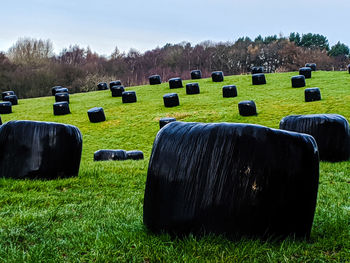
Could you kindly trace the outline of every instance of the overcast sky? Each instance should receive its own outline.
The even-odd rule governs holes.
[[[292,1],[274,0],[151,0],[144,1],[128,0],[123,1],[103,0],[94,1],[84,0],[17,0],[0,0],[0,51],[6,51],[21,37],[27,37],[49,39],[53,42],[55,52],[58,53],[65,47],[76,44],[82,47],[90,46],[92,50],[102,55],[110,55],[116,46],[122,51],[127,51],[131,48],[135,48],[141,52],[171,43],[173,44],[185,41],[195,44],[206,40],[219,41],[233,41],[242,36],[248,36],[254,39],[259,33],[263,36],[283,33],[286,37],[291,32],[310,33],[317,33],[326,35],[331,45],[339,41],[350,46],[349,22],[350,0],[296,0]]]

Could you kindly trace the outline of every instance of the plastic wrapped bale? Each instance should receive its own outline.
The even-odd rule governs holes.
[[[170,117],[163,117],[165,118],[161,118],[159,121],[160,130],[162,128],[169,123],[172,122],[176,121],[176,118]]]
[[[69,103],[65,101],[63,102],[57,102],[53,104],[53,107],[54,115],[63,115],[70,114]]]
[[[201,79],[202,77],[201,71],[199,70],[193,70],[189,73],[191,74],[191,79]]]
[[[252,74],[263,73],[264,71],[264,67],[260,66],[254,66],[253,68],[252,66],[251,72]]]
[[[149,76],[149,83],[150,85],[154,85],[161,84],[161,79],[160,75],[151,75],[153,76]]]
[[[103,108],[101,107],[96,107],[89,109],[87,112],[89,120],[89,121],[93,123],[102,122],[106,120]]]
[[[348,71],[350,75],[350,63],[348,66]]]
[[[311,68],[309,67],[303,67],[299,69],[299,75],[304,75],[306,79],[307,78],[311,78],[312,74],[311,72],[312,72]]]
[[[112,95],[112,97],[121,97],[123,92],[125,91],[124,86],[113,86],[110,88]]]
[[[262,73],[256,73],[258,74],[253,74],[252,77],[252,85],[261,85],[266,84],[266,79],[264,74]]]
[[[125,150],[117,149],[119,150],[99,150],[94,153],[94,161],[112,161],[121,160],[125,160],[127,159],[127,155]]]
[[[127,159],[136,160],[142,160],[144,159],[144,155],[142,151],[136,150],[130,150],[132,151],[128,151],[126,152],[127,158]]]
[[[4,97],[4,101],[8,101],[11,102],[12,105],[18,105],[18,99],[16,95],[9,95]]]
[[[200,93],[199,84],[197,83],[190,83],[186,84],[186,93],[187,95],[198,94]]]
[[[215,82],[220,82],[224,81],[224,75],[222,71],[215,71],[211,73],[212,81]]]
[[[225,98],[232,97],[236,97],[237,95],[237,89],[235,85],[226,85],[225,87],[224,85],[222,89],[223,93],[223,97]]]
[[[257,115],[257,111],[255,102],[252,100],[248,100],[246,101],[242,101],[238,103],[238,107],[239,113],[241,116],[252,116]]]
[[[310,67],[312,71],[316,71],[316,64],[314,63],[307,63],[306,62],[305,67]]]
[[[293,115],[285,117],[280,121],[279,128],[285,130],[309,134],[313,136],[317,143],[321,160],[335,162],[348,160],[350,156],[350,134],[348,121],[343,116],[336,114],[312,114],[310,115]]]
[[[170,89],[178,88],[182,88],[183,87],[182,80],[182,79],[178,77],[176,78],[172,78],[168,80]]]
[[[308,102],[317,101],[321,100],[321,96],[320,89],[316,87],[314,88],[309,88],[305,89],[304,93],[305,95],[305,102]]]
[[[0,177],[14,178],[19,179],[27,178],[32,179],[52,179],[78,176],[82,149],[82,136],[78,128],[74,126],[65,124],[45,122],[29,121],[10,121],[1,126],[0,131]]]
[[[56,93],[56,90],[59,89],[64,88],[61,86],[55,86],[51,88],[52,93],[53,97]]]
[[[291,77],[291,79],[292,87],[295,88],[304,87],[306,85],[305,80],[305,76],[303,75],[299,75]]]
[[[12,113],[12,103],[9,101],[3,101],[5,102],[0,102],[0,114],[8,114]]]
[[[167,107],[172,107],[179,106],[179,98],[177,93],[168,93],[163,96],[164,106]]]
[[[55,101],[57,102],[61,102],[65,101],[69,103],[69,94],[67,93],[56,93],[55,96]]]
[[[2,99],[3,101],[5,97],[11,95],[15,95],[14,91],[4,91],[6,92],[2,92]]]
[[[97,90],[107,90],[108,88],[107,83],[103,82],[101,82],[97,84]]]
[[[56,93],[54,94],[59,93],[69,93],[68,88],[59,88],[55,90]]]
[[[122,94],[122,102],[125,103],[133,103],[137,102],[136,92],[134,91],[124,91]]]
[[[114,86],[122,86],[122,84],[120,80],[115,80],[117,81],[111,81],[109,84],[109,88],[113,87]]]
[[[251,124],[215,123],[210,124],[174,122],[167,125],[159,131],[154,142],[148,169],[144,199],[143,221],[150,230],[158,233],[164,231],[178,235],[189,234],[216,233],[234,237],[250,236],[266,238],[271,236],[282,237],[290,235],[298,237],[309,237],[313,221],[318,189],[319,165],[317,146],[313,138],[309,135],[279,130]]]

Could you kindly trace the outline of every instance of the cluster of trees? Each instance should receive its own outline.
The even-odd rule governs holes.
[[[127,86],[144,84],[148,83],[148,75],[159,74],[165,82],[172,77],[180,77],[184,79],[189,79],[191,69],[201,69],[203,77],[209,77],[212,71],[221,70],[225,75],[242,74],[249,73],[252,66],[264,66],[267,72],[278,72],[295,71],[309,61],[317,64],[318,69],[325,70],[344,70],[349,62],[349,49],[346,45],[339,42],[331,48],[326,37],[318,34],[307,34],[291,33],[289,37],[275,35],[266,37],[258,36],[253,40],[247,37],[243,37],[234,42],[217,43],[206,41],[193,46],[187,42],[176,44],[169,44],[141,53],[134,49],[130,49],[128,53],[120,52],[117,47],[109,57],[105,57],[93,52],[88,48],[82,48],[76,45],[62,50],[58,55],[54,54],[51,41],[26,38],[20,39],[5,53],[0,53],[0,91],[14,90],[20,98],[44,96],[50,95],[51,87],[57,85],[68,87],[71,92],[84,92],[96,89],[96,84],[102,81],[107,82],[119,79]]]

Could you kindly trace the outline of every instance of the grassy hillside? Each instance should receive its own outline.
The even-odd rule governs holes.
[[[53,116],[54,97],[20,100],[18,105],[13,107],[13,114],[0,116],[4,122],[11,120],[35,120],[59,122],[76,125],[83,134],[83,152],[79,178],[48,181],[38,181],[0,179],[0,261],[19,262],[103,261],[148,262],[218,261],[231,262],[237,261],[276,262],[350,261],[350,162],[332,163],[320,162],[320,181],[317,207],[310,242],[288,239],[282,242],[251,240],[231,241],[222,237],[208,236],[201,238],[190,236],[183,239],[172,239],[167,235],[156,236],[147,231],[142,222],[143,197],[149,158],[154,138],[159,129],[158,119],[165,116],[172,116],[181,121],[212,122],[231,122],[252,123],[278,128],[279,122],[284,116],[292,114],[338,113],[350,120],[350,74],[343,72],[313,72],[313,79],[307,79],[307,87],[320,87],[322,101],[304,103],[304,88],[291,88],[290,78],[297,72],[276,74],[266,74],[267,85],[251,86],[251,76],[226,76],[224,83],[214,83],[209,79],[198,80],[201,93],[197,95],[186,95],[185,88],[170,90],[167,82],[160,85],[131,87],[126,90],[136,90],[138,103],[122,104],[121,98],[112,98],[109,90],[70,95],[70,107],[72,114],[63,116]],[[142,150],[145,155],[145,161],[93,162],[93,153],[100,149]],[[238,113],[238,101],[255,99],[259,115],[252,117],[241,117]],[[86,110],[96,106],[103,106],[107,120],[101,123],[89,123]],[[180,107],[164,108],[162,96],[171,92],[179,93]],[[222,98],[222,85],[235,84],[238,90],[238,98]]]

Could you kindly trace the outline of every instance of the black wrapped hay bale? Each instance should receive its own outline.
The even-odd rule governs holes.
[[[125,91],[124,86],[113,86],[110,88],[112,95],[112,97],[121,97],[123,92]]]
[[[59,88],[55,90],[56,93],[54,94],[59,93],[69,93],[68,88]]]
[[[250,124],[216,123],[207,124],[195,123],[173,122],[159,131],[154,142],[148,170],[144,199],[143,222],[150,230],[157,233],[164,231],[180,235],[187,234],[218,233],[233,237],[251,236],[266,238],[270,236],[283,237],[294,235],[298,237],[308,237],[312,226],[317,196],[319,172],[319,163],[317,146],[313,138],[309,135],[278,130]]]
[[[161,84],[161,79],[160,75],[151,75],[153,76],[149,76],[149,81],[150,85],[154,85]]]
[[[224,75],[222,71],[215,71],[211,73],[212,81],[215,82],[220,82],[224,81]]]
[[[197,83],[190,83],[186,84],[186,93],[187,95],[198,94],[200,93],[199,84]]]
[[[5,102],[0,102],[0,114],[7,114],[12,113],[12,103],[9,101],[3,101]]]
[[[140,160],[144,159],[144,155],[142,151],[136,150],[130,150],[132,151],[128,151],[126,152],[127,158],[127,159],[134,160]]]
[[[108,88],[107,83],[103,82],[101,82],[97,84],[97,90],[107,90]]]
[[[260,66],[254,66],[253,68],[252,66],[251,72],[252,74],[263,73],[264,73],[264,67]]]
[[[11,95],[15,95],[14,91],[4,91],[6,92],[2,92],[2,99],[3,101],[5,97]]]
[[[133,103],[137,102],[136,92],[134,91],[124,91],[122,94],[122,102],[125,103]]]
[[[183,87],[182,80],[182,79],[178,77],[176,78],[172,78],[168,80],[170,89],[178,88],[182,88]]]
[[[309,88],[305,89],[304,93],[305,97],[305,102],[308,102],[317,101],[321,100],[321,96],[320,89],[316,87],[314,88]]]
[[[179,98],[177,93],[168,93],[163,96],[164,106],[167,107],[172,107],[179,106]]]
[[[69,94],[65,92],[63,93],[59,92],[61,93],[56,93],[55,96],[55,101],[57,102],[61,102],[65,101],[69,103]]]
[[[12,105],[18,105],[18,99],[16,95],[9,95],[4,97],[4,101],[8,101],[11,102]]]
[[[172,122],[176,121],[176,118],[170,117],[163,117],[165,118],[161,118],[159,121],[160,130],[162,128],[169,123]]]
[[[225,98],[232,97],[236,97],[237,95],[237,89],[235,85],[226,85],[225,87],[224,85],[222,89],[223,93],[223,97]]]
[[[261,85],[266,84],[266,79],[264,74],[262,73],[256,73],[258,74],[253,74],[252,77],[252,85]]]
[[[306,62],[305,67],[310,67],[312,71],[316,71],[316,64],[314,63],[307,63]]]
[[[242,101],[238,103],[238,107],[239,113],[241,116],[252,116],[257,115],[257,111],[255,102],[252,100],[248,100],[246,101]]]
[[[55,86],[51,88],[52,93],[53,97],[56,93],[56,90],[59,89],[64,88],[61,86]]]
[[[348,66],[348,71],[350,75],[350,63]]]
[[[23,178],[52,179],[70,177],[78,175],[81,157],[82,145],[82,135],[77,127],[69,125],[56,123],[29,121],[10,121],[1,126],[0,131],[0,177],[23,179]]]
[[[201,79],[202,77],[201,71],[199,70],[193,70],[189,73],[191,74],[191,79]]]
[[[295,88],[304,87],[306,85],[305,80],[305,76],[303,75],[299,75],[291,77],[291,79],[292,87]]]
[[[313,136],[317,143],[321,160],[334,162],[337,161],[344,161],[349,159],[350,155],[350,134],[348,121],[343,116],[336,114],[312,114],[310,115],[292,115],[285,117],[280,121],[279,128],[285,130],[309,134]]]
[[[122,84],[120,80],[115,80],[117,81],[111,81],[109,84],[109,88],[113,87],[114,86],[122,86]]]
[[[106,120],[103,108],[101,107],[96,107],[89,109],[87,112],[89,120],[93,123],[102,122]]]
[[[99,150],[94,153],[94,161],[110,161],[121,160],[125,160],[127,159],[127,155],[125,150],[117,149],[119,150]]]
[[[53,107],[54,115],[63,115],[70,114],[69,103],[65,101],[63,102],[57,102],[53,104]]]
[[[312,71],[310,67],[303,67],[299,69],[299,75],[304,75],[306,79],[307,78],[311,78],[312,73],[311,73]]]

